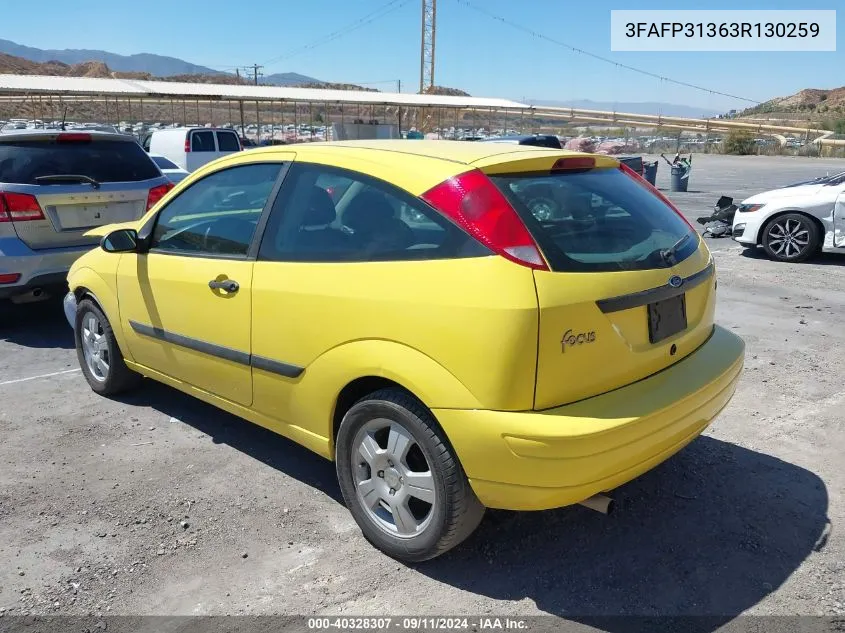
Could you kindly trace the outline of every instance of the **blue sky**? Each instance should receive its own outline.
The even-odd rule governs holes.
[[[146,52],[168,55],[216,68],[265,62],[265,73],[294,71],[328,81],[363,83],[402,80],[404,91],[419,88],[420,0],[397,0],[387,14],[361,26],[360,19],[387,4],[387,0],[201,0],[146,0],[136,3],[107,0],[78,0],[71,9],[66,0],[39,0],[37,20],[29,10],[6,9],[3,18],[3,37],[38,48],[91,48],[126,54]],[[830,88],[845,84],[843,36],[837,36],[837,53],[610,53],[610,9],[755,9],[837,9],[842,0],[814,0],[811,7],[799,0],[734,1],[594,0],[468,0],[475,5],[542,34],[623,63],[691,83],[761,101],[809,87]],[[507,26],[473,10],[460,0],[437,0],[436,83],[466,90],[476,96],[498,96],[519,99],[590,99],[600,101],[661,101],[721,110],[748,104],[674,85],[605,64]],[[326,36],[358,21],[361,27],[326,43]],[[92,27],[73,27],[92,16],[102,16]],[[382,90],[395,90],[395,82],[371,84]]]

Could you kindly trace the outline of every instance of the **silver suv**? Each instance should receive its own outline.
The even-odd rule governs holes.
[[[133,137],[114,133],[78,131],[16,130],[0,134],[0,300],[25,301],[60,293],[66,282],[66,274],[73,261],[97,243],[97,238],[84,237],[84,233],[97,226],[137,219],[173,186]]]

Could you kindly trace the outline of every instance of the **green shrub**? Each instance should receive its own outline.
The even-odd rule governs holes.
[[[747,155],[757,153],[757,148],[753,136],[750,131],[744,130],[733,130],[727,134],[723,142],[723,154]]]

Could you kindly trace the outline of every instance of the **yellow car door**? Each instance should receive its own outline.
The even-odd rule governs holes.
[[[249,406],[253,399],[250,361],[252,308],[251,295],[257,228],[265,208],[269,205],[283,166],[280,162],[229,165],[206,174],[191,184],[164,206],[140,233],[146,248],[140,253],[124,254],[118,266],[117,284],[121,323],[132,358],[144,367],[241,405]]]
[[[319,452],[326,453],[330,431],[327,426],[338,386],[361,375],[382,375],[391,366],[399,366],[411,374],[434,370],[435,363],[412,350],[430,348],[432,341],[449,336],[430,325],[454,312],[448,300],[434,309],[419,302],[420,288],[434,288],[465,262],[472,268],[477,259],[463,259],[486,253],[483,247],[449,221],[405,191],[359,172],[299,161],[292,163],[266,225],[253,274],[253,410],[278,422],[276,430]],[[367,358],[347,355],[356,349],[373,351]],[[454,355],[460,356],[460,345],[441,345]]]

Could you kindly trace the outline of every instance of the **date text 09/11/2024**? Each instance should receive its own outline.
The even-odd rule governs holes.
[[[363,630],[382,631],[393,630],[408,631],[431,630],[524,630],[528,628],[528,623],[523,619],[504,617],[484,617],[478,618],[456,617],[308,617],[307,626],[308,630],[339,630],[344,631]]]

